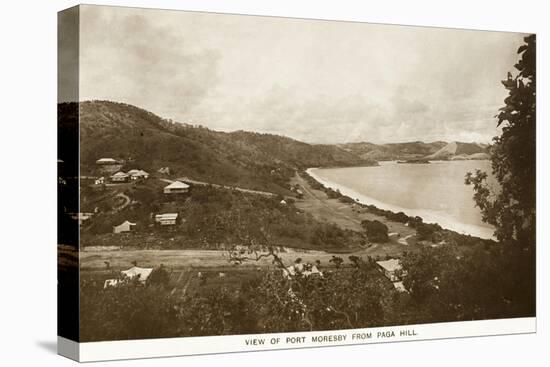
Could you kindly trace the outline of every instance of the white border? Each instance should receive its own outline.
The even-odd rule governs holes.
[[[448,2],[437,0],[397,0],[383,1],[329,0],[307,1],[285,0],[154,0],[99,0],[93,2],[111,5],[144,6],[192,10],[375,22],[531,32],[537,32],[538,83],[537,130],[538,140],[537,191],[537,265],[537,334],[490,338],[471,338],[411,343],[379,344],[364,347],[295,349],[273,353],[243,353],[194,357],[99,363],[94,366],[122,367],[149,366],[220,366],[229,367],[264,366],[336,366],[350,363],[373,366],[435,366],[439,367],[490,366],[537,366],[548,359],[549,322],[550,296],[548,284],[550,268],[544,265],[544,260],[550,258],[550,232],[544,228],[550,220],[550,191],[542,189],[550,185],[550,173],[546,169],[550,155],[550,132],[548,102],[550,77],[544,65],[550,65],[550,25],[547,14],[548,5],[539,0],[525,0],[520,3],[510,0],[457,0]],[[0,14],[4,49],[2,84],[0,88],[6,97],[2,112],[4,140],[0,150],[5,159],[3,169],[8,179],[3,180],[3,257],[2,271],[16,279],[3,282],[5,301],[0,307],[2,316],[1,359],[4,365],[57,366],[75,366],[74,362],[56,355],[56,215],[42,215],[29,226],[29,221],[13,218],[29,218],[30,205],[23,205],[25,198],[32,201],[32,213],[54,213],[56,209],[56,100],[56,59],[57,55],[56,12],[76,4],[77,0],[24,0],[3,2]],[[29,254],[22,265],[22,253]]]
[[[536,317],[523,318],[453,322],[430,324],[408,325],[359,329],[311,332],[258,334],[246,335],[214,336],[151,339],[124,341],[115,341],[79,343],[72,342],[71,355],[63,354],[60,348],[59,353],[73,359],[84,362],[144,358],[243,352],[289,349],[367,344],[411,341],[482,336],[506,335],[532,333],[536,333]],[[315,342],[311,339],[322,336],[339,336],[341,340]],[[247,345],[246,340],[264,340],[263,344]],[[354,334],[370,334],[371,338],[354,338]],[[62,342],[71,344],[66,339],[60,338]],[[304,342],[295,342],[299,337]],[[288,342],[288,338],[294,341]]]
[[[83,343],[77,343],[66,340],[71,346],[77,348],[74,352],[79,356],[75,359],[81,362],[184,356],[225,353],[310,348],[319,347],[353,345],[456,338],[536,333],[536,317],[525,318],[455,322],[360,329],[316,332],[264,334],[153,339]],[[518,32],[520,30],[499,29],[495,27],[471,28],[467,25],[459,24],[445,25],[439,24],[425,25],[412,23],[378,20],[367,21],[353,18],[339,20],[335,17],[288,15],[261,13],[244,13],[221,10],[212,10],[174,7],[165,8],[158,5],[142,4],[138,5],[112,4],[108,2],[95,1],[88,4],[140,7],[147,9],[158,9],[207,12],[238,15],[269,16],[298,19],[321,20],[374,23],[432,27],[509,31]],[[315,343],[311,341],[311,337],[321,335],[347,335],[346,340],[341,342]],[[268,340],[275,339],[284,340],[288,337],[305,337],[305,343],[295,344],[281,342],[275,345],[269,344]],[[371,333],[373,339],[350,341],[353,333]],[[267,344],[252,346],[244,342],[251,339],[264,339]],[[400,330],[415,330],[415,336],[399,336]],[[396,333],[396,337],[377,337],[377,332],[392,332]]]

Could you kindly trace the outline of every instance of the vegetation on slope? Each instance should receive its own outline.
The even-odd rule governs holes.
[[[385,326],[532,316],[533,312],[523,292],[518,292],[515,283],[518,262],[509,260],[515,256],[523,257],[521,250],[510,253],[495,246],[490,252],[480,246],[465,254],[453,246],[437,248],[427,247],[419,253],[406,253],[402,258],[403,270],[407,272],[404,285],[408,292],[398,292],[379,270],[374,259],[351,256],[337,267],[325,262],[316,264],[324,276],[304,276],[299,273],[290,278],[281,276],[281,271],[258,272],[249,270],[245,281],[239,276],[232,277],[231,272],[221,279],[217,276],[199,278],[196,273],[186,274],[174,273],[161,283],[143,285],[136,281],[105,289],[101,281],[85,277],[81,287],[81,337],[84,342],[90,341],[195,336],[351,329]]]
[[[163,167],[170,167],[175,176],[185,176],[198,180],[227,185],[232,185],[286,194],[288,180],[293,174],[295,169],[323,166],[346,166],[373,165],[375,161],[361,158],[356,155],[336,146],[326,145],[312,145],[281,136],[240,131],[229,133],[213,131],[204,127],[182,124],[163,119],[152,113],[131,105],[106,101],[90,101],[80,103],[80,138],[81,174],[99,175],[95,162],[99,158],[106,157],[121,160],[128,163],[126,168],[140,168],[152,173]],[[73,110],[66,104],[61,104],[59,108],[61,121],[68,117],[63,115],[63,111]]]
[[[265,243],[265,237],[269,236],[271,241],[281,247],[287,247],[339,251],[348,251],[364,242],[364,236],[360,233],[342,229],[333,224],[317,221],[309,214],[296,209],[291,199],[287,199],[285,204],[281,203],[282,197],[274,196],[270,197],[208,186],[194,186],[188,195],[180,196],[168,196],[162,193],[162,188],[167,183],[154,179],[106,188],[83,187],[81,196],[84,209],[92,211],[97,207],[99,212],[83,224],[81,238],[81,246],[105,246],[110,245],[134,248],[176,249],[181,248],[227,249],[236,245],[243,246]],[[153,222],[154,213],[179,213],[180,222],[175,226],[161,227]],[[136,224],[136,229],[130,233],[122,234],[112,234],[114,225],[122,224],[126,219]],[[132,202],[122,210],[117,211],[116,193],[122,193],[131,198]]]

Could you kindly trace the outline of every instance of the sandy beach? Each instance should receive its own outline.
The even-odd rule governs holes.
[[[318,168],[310,168],[306,170],[309,175],[324,186],[338,191],[342,194],[351,198],[364,205],[373,205],[381,209],[388,210],[396,213],[402,212],[409,216],[419,216],[427,223],[437,223],[442,227],[462,234],[466,234],[485,239],[493,239],[493,229],[489,227],[473,225],[459,222],[449,215],[441,211],[407,208],[389,204],[379,200],[360,193],[350,188],[327,180],[321,177],[317,174]]]

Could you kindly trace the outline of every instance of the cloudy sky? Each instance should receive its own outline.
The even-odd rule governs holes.
[[[228,131],[240,129],[281,134],[312,143],[333,143],[357,141],[383,142],[453,140],[487,142],[498,133],[494,117],[506,94],[500,82],[513,67],[523,34],[488,32],[261,17],[108,7],[85,6],[81,9],[80,100],[104,99],[130,103],[176,121],[204,125],[213,129]]]

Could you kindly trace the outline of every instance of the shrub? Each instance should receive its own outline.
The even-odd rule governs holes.
[[[409,218],[405,213],[401,212],[397,212],[399,213],[392,214],[389,219],[397,222],[406,223],[409,221]]]
[[[426,240],[433,241],[435,238],[436,233],[442,229],[439,225],[435,224],[420,223],[416,225],[416,229],[419,241],[420,240]]]
[[[137,281],[130,281],[119,286],[103,289],[102,284],[95,284],[82,282],[80,299],[81,325],[80,333],[82,341],[138,339],[147,338],[173,337],[178,335],[177,324],[177,313],[174,308],[176,300],[170,293],[165,291],[163,287],[150,287],[142,285]]]
[[[337,269],[339,269],[341,265],[342,265],[344,261],[341,257],[333,255],[332,257],[333,258],[329,260],[329,262],[334,264]]]
[[[410,217],[407,223],[411,228],[415,228],[419,225],[423,223],[423,219],[421,217],[417,216],[413,217]]]
[[[159,267],[154,269],[147,280],[147,284],[149,285],[153,285],[166,286],[168,283],[170,279],[170,275],[163,265],[162,263]]]

